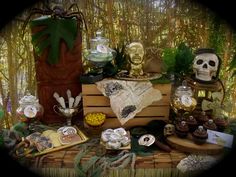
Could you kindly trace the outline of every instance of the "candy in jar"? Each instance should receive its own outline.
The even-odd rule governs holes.
[[[28,93],[23,97],[21,98],[19,102],[19,106],[16,111],[18,119],[23,122],[29,122],[33,119],[38,119],[42,116],[43,116],[44,109],[43,109],[42,105],[40,105],[37,98],[29,93]]]

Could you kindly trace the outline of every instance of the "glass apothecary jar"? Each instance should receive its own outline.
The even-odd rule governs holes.
[[[102,72],[102,68],[106,65],[106,63],[113,60],[116,55],[116,51],[110,48],[109,45],[109,40],[106,38],[102,36],[102,32],[101,31],[97,31],[96,33],[96,37],[90,40],[90,44],[91,48],[87,50],[84,51],[84,56],[85,58],[93,67],[98,69],[99,67],[100,71],[98,72]]]
[[[27,93],[27,94],[20,99],[19,102],[19,106],[16,111],[18,119],[22,122],[28,122],[28,123],[33,121],[38,120],[43,116],[44,110],[43,106],[41,105],[36,97],[32,95],[28,92]]]
[[[182,85],[178,87],[177,88],[174,93],[172,97],[171,104],[171,106],[175,113],[180,114],[182,114],[186,112],[191,112],[196,108],[197,102],[195,98],[193,97],[193,93],[191,87],[187,86],[187,81],[184,80],[182,83]]]

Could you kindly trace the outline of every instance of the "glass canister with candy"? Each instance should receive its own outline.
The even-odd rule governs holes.
[[[27,93],[27,94],[20,99],[19,102],[19,106],[16,111],[17,115],[17,117],[21,122],[25,122],[29,124],[29,125],[35,121],[38,120],[40,120],[40,117],[42,117],[44,112],[43,106],[41,105],[36,97],[32,95],[28,92]]]

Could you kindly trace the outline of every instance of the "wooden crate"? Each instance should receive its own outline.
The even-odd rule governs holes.
[[[91,112],[102,112],[106,114],[107,118],[103,126],[103,128],[113,128],[120,127],[121,125],[119,121],[116,117],[110,106],[110,102],[109,98],[102,95],[102,94],[97,88],[95,84],[82,84],[83,104],[84,115]],[[163,98],[160,100],[145,108],[135,116],[135,118],[130,120],[123,125],[124,128],[141,125],[145,125],[152,120],[168,120],[169,118],[170,95],[171,91],[171,84],[155,84],[154,87],[155,88],[160,90],[162,94]]]

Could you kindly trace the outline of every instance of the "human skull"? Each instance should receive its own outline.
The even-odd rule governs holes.
[[[175,130],[175,126],[172,124],[166,124],[164,128],[164,136],[169,136],[174,134]]]
[[[217,73],[219,64],[219,60],[218,56],[214,53],[200,53],[196,55],[193,62],[193,70],[195,74],[195,77],[200,80],[205,81],[211,81],[213,76],[217,77]]]

